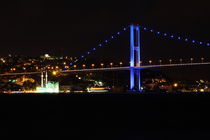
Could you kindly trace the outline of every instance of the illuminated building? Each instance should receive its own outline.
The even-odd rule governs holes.
[[[45,86],[46,87],[37,87],[36,90],[37,93],[59,93],[59,83],[57,82],[48,81]]]

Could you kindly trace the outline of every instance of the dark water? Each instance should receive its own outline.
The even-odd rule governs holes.
[[[46,136],[50,138],[65,139],[63,138],[74,139],[102,139],[137,140],[141,139],[146,140],[155,139],[210,139],[210,93],[196,94],[192,93],[182,94],[155,94],[148,93],[144,94],[91,94],[46,94],[38,95],[34,94],[4,95],[0,95],[0,134],[9,137],[22,137],[27,139],[33,137]]]

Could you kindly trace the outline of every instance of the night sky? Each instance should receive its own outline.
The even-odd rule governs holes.
[[[90,49],[96,46],[102,41],[123,27],[128,25],[131,23],[137,23],[141,25],[153,28],[165,32],[173,33],[192,38],[196,40],[206,41],[210,41],[210,28],[209,26],[210,22],[209,18],[210,14],[210,10],[209,6],[210,2],[206,1],[177,1],[161,0],[157,1],[153,0],[145,0],[143,1],[137,0],[122,2],[99,1],[97,2],[83,1],[73,2],[65,0],[54,1],[32,0],[23,0],[21,1],[8,1],[0,3],[0,46],[1,48],[0,55],[3,56],[10,54],[18,54],[31,56],[35,56],[47,53],[54,55],[60,55],[77,56]],[[153,36],[142,35],[142,59],[146,59],[168,58],[172,56],[176,57],[180,57],[184,56],[189,57],[198,57],[202,56],[207,57],[209,56],[210,48],[203,47],[191,46],[182,42],[177,44],[176,41],[170,40],[155,41],[158,40]],[[122,37],[123,41],[119,40],[97,54],[101,55],[116,56],[116,52],[122,58],[128,53],[129,45],[129,38],[128,33]]]

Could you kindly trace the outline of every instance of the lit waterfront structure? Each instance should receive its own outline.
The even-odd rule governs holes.
[[[135,69],[135,67],[140,67],[140,46],[141,48],[140,43],[141,43],[140,40],[140,26],[132,25],[130,25],[130,90],[132,90],[137,89],[135,90],[140,91],[141,89],[141,84],[140,69]]]
[[[45,86],[46,87],[37,87],[35,92],[38,93],[59,93],[59,82],[56,82],[48,81]]]

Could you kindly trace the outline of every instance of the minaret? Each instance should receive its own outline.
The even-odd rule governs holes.
[[[41,73],[41,86],[43,89],[44,85],[44,76],[42,71]]]
[[[48,75],[46,70],[45,75],[45,88],[48,82]]]

